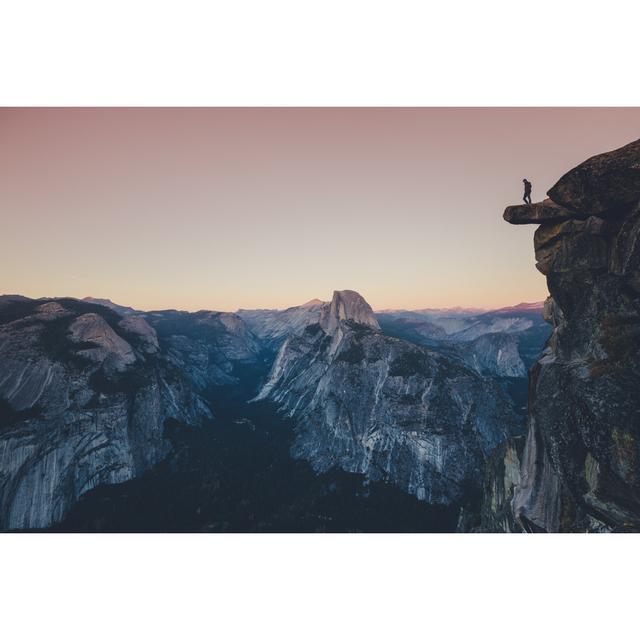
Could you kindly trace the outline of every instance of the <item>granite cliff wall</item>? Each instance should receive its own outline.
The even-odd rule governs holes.
[[[536,268],[546,276],[550,297],[545,306],[545,317],[554,329],[541,356],[530,371],[528,433],[524,449],[520,454],[512,447],[511,458],[519,456],[518,474],[510,464],[513,479],[509,495],[499,495],[489,477],[486,489],[484,529],[501,530],[492,520],[507,504],[514,520],[503,528],[530,531],[607,531],[640,530],[640,267],[640,139],[620,149],[592,157],[562,177],[548,193],[550,199],[531,205],[508,207],[503,216],[510,224],[538,224],[534,237]],[[492,473],[504,479],[505,457],[493,460]]]

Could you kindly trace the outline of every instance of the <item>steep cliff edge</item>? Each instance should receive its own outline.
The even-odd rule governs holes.
[[[485,461],[492,450],[517,430],[517,422],[510,403],[499,386],[449,358],[403,340],[383,335],[371,308],[360,295],[352,291],[335,291],[331,304],[324,307],[318,323],[309,325],[301,335],[289,337],[280,350],[268,380],[256,399],[274,401],[284,413],[296,421],[296,436],[292,449],[293,456],[309,461],[316,472],[324,472],[333,467],[365,475],[372,480],[385,480],[432,504],[450,504],[462,498],[467,488],[481,486]]]
[[[640,530],[640,258],[640,139],[620,149],[591,158],[563,176],[548,194],[552,200],[528,206],[507,207],[503,218],[513,224],[541,224],[533,235],[538,270],[546,276],[551,298],[546,302],[545,317],[554,329],[540,358],[530,371],[528,433],[511,502],[516,524],[528,531],[583,531]]]

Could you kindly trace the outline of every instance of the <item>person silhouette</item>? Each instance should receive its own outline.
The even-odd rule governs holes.
[[[524,180],[523,178],[524,188],[524,194],[523,199],[525,203],[530,205],[531,203],[531,194],[532,184],[525,178]]]

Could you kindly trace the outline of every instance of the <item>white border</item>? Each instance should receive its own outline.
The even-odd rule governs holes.
[[[640,568],[637,536],[625,534],[608,536],[565,535],[545,536],[503,535],[215,535],[25,535],[0,538],[3,578],[0,584],[4,637],[11,638],[215,638],[331,639],[336,638],[507,638],[512,639],[633,637],[637,632],[637,578]]]
[[[638,4],[623,0],[540,0],[532,1],[500,0],[434,2],[413,0],[251,0],[219,1],[113,0],[101,2],[82,0],[22,0],[18,2],[3,1],[0,16],[0,105],[116,105],[339,106],[343,105],[410,106],[634,106],[638,104],[637,61]]]
[[[640,104],[637,76],[638,3],[546,0],[531,2],[502,1],[394,2],[330,0],[311,2],[278,0],[214,2],[22,0],[0,4],[0,105],[307,105],[632,106]],[[637,633],[635,586],[639,572],[637,536],[116,536],[0,535],[0,593],[4,638],[187,638],[214,636],[222,638],[566,638],[625,637]]]

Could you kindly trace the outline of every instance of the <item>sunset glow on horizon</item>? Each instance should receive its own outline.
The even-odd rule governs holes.
[[[0,294],[19,294],[32,297],[93,296],[140,309],[233,310],[240,308],[286,308],[314,298],[328,300],[336,289],[358,290],[375,309],[465,307],[495,308],[542,300],[547,296],[545,279],[535,268],[532,226],[510,226],[501,219],[505,206],[521,202],[523,177],[533,182],[533,201],[539,201],[561,175],[592,155],[616,148],[640,137],[640,109],[587,108],[289,109],[0,109],[0,194],[3,246],[0,256]]]

